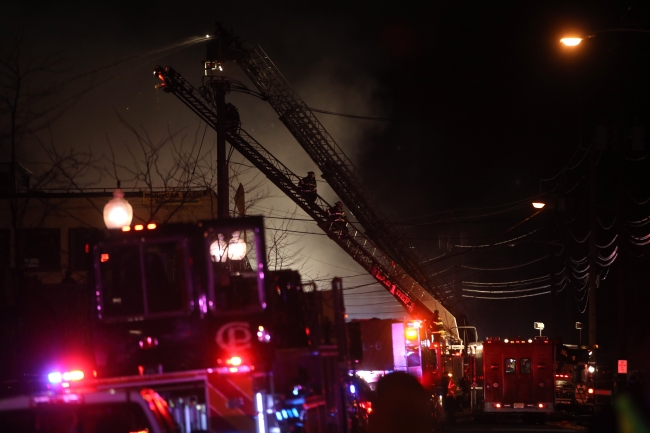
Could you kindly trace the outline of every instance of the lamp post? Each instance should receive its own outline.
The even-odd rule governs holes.
[[[133,213],[131,205],[124,198],[124,193],[119,187],[115,189],[113,193],[113,197],[104,207],[103,212],[103,216],[105,224],[108,229],[120,229],[131,224]]]
[[[596,300],[599,282],[595,272],[597,252],[595,240],[597,187],[596,170],[596,164],[599,159],[600,152],[605,150],[607,143],[611,138],[606,136],[602,139],[595,143],[590,150],[589,159],[589,228],[590,232],[589,243],[588,316],[588,338],[590,346],[594,346],[596,341],[596,325],[597,319]],[[617,265],[617,274],[618,282],[616,291],[618,316],[617,325],[617,340],[619,354],[624,354],[626,349],[625,338],[627,331],[625,324],[626,315],[625,311],[627,299],[625,279],[623,275],[622,249],[618,256]],[[628,92],[636,93],[636,88],[631,88],[625,83],[633,83],[637,80],[645,80],[645,73],[639,68],[630,67],[625,64],[622,69],[626,75],[624,80],[617,76],[616,83],[621,83],[613,94],[617,95],[620,106],[619,111],[624,111],[629,116],[634,118],[638,117],[638,110],[630,99],[623,99],[622,95]],[[596,31],[585,37],[564,37],[559,41],[569,49],[579,46],[583,40],[599,38],[605,34],[622,33],[650,34],[650,30],[634,28],[610,28]],[[576,329],[582,329],[582,323],[576,321]],[[637,74],[635,78],[635,72],[641,70],[642,75]],[[629,40],[632,46],[637,40]],[[621,202],[621,192],[619,191],[619,204]],[[623,214],[622,210],[619,205],[619,214]],[[624,233],[619,227],[619,234]],[[622,62],[612,62],[616,64],[623,64]]]

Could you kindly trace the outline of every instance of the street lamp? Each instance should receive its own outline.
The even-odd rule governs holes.
[[[103,216],[105,224],[108,229],[118,229],[130,225],[133,217],[133,211],[131,206],[126,199],[125,201],[123,192],[119,187],[113,191],[113,197],[104,207],[103,212]]]
[[[534,202],[533,201],[532,206],[537,209],[541,209],[545,207],[546,203],[542,202]]]
[[[582,38],[574,37],[565,37],[560,40],[560,42],[567,46],[576,46],[580,44],[583,39]]]

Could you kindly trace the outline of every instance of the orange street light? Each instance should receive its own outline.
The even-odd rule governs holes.
[[[582,41],[583,40],[582,38],[574,37],[565,37],[560,40],[560,42],[567,46],[575,46],[579,45]]]

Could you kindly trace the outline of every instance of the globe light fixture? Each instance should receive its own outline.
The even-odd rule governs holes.
[[[113,193],[113,197],[104,207],[103,212],[103,216],[105,224],[108,229],[120,229],[131,224],[133,213],[131,205],[125,200],[123,191],[118,187]]]
[[[234,231],[230,240],[228,244],[228,258],[231,260],[243,260],[246,255],[246,242],[240,238],[240,231]]]

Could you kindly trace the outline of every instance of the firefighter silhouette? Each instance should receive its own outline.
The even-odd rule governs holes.
[[[344,211],[342,201],[337,201],[334,206],[333,206],[328,209],[328,214],[331,224],[331,230],[340,233],[346,230],[347,219]]]
[[[314,171],[309,171],[307,177],[301,178],[298,184],[298,187],[300,191],[309,201],[314,202],[317,197],[317,184]]]

